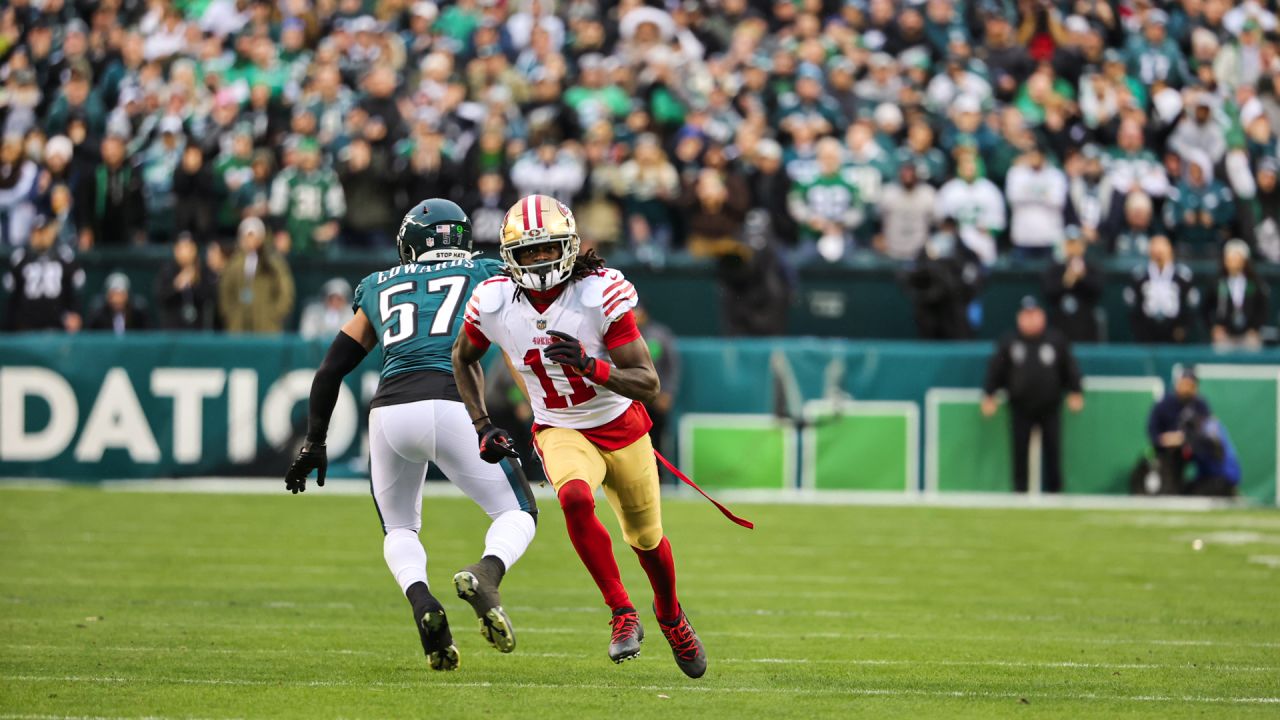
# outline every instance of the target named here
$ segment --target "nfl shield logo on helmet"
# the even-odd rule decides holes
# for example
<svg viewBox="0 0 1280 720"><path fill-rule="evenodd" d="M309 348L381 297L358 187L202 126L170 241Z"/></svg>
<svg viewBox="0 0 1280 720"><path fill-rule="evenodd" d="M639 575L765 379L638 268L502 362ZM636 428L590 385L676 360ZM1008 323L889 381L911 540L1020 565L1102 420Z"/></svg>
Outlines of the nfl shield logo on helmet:
<svg viewBox="0 0 1280 720"><path fill-rule="evenodd" d="M541 331L546 330L547 325L547 321L544 319L538 319L536 322L537 329Z"/></svg>

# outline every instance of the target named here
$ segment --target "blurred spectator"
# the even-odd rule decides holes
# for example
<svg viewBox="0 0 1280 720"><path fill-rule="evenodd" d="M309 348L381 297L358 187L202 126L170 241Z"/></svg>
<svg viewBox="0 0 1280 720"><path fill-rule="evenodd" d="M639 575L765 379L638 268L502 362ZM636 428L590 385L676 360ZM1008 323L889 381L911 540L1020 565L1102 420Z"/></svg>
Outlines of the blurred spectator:
<svg viewBox="0 0 1280 720"><path fill-rule="evenodd" d="M71 249L76 248L78 243L78 234L73 211L73 198L72 191L64 184L54 184L48 192L48 213L52 221L57 225L58 229L55 242L59 245Z"/></svg>
<svg viewBox="0 0 1280 720"><path fill-rule="evenodd" d="M0 146L0 247L24 245L31 233L36 210L32 197L37 183L38 169L35 163L24 157L23 137L19 135L5 135Z"/></svg>
<svg viewBox="0 0 1280 720"><path fill-rule="evenodd" d="M791 183L782 162L783 154L781 146L773 139L762 139L757 144L748 175L748 184L751 189L752 207L764 209L769 222L769 231L782 247L793 247L796 242L796 226L787 206Z"/></svg>
<svg viewBox="0 0 1280 720"><path fill-rule="evenodd" d="M226 331L233 333L277 333L282 331L284 321L292 310L294 302L294 287L292 275L285 260L266 242L266 227L260 219L251 217L241 222L238 247L228 260L219 282L219 309Z"/></svg>
<svg viewBox="0 0 1280 720"><path fill-rule="evenodd" d="M407 156L397 160L399 180L402 190L401 205L411 205L430 197L451 197L456 189L456 176L459 170L445 152L444 137L437 129L430 129L425 132L411 136L412 144Z"/></svg>
<svg viewBox="0 0 1280 720"><path fill-rule="evenodd" d="M1129 72L1149 87L1159 82L1178 88L1186 84L1190 77L1183 54L1174 40L1168 37L1166 30L1168 15L1162 10L1155 8L1147 11L1142 22L1141 34L1130 37L1128 48Z"/></svg>
<svg viewBox="0 0 1280 720"><path fill-rule="evenodd" d="M1181 120L1168 140L1169 148L1179 154L1187 162L1198 162L1194 159L1202 152L1209 167L1220 162L1226 154L1227 146L1224 130L1214 118L1214 101L1207 93L1199 92L1191 105L1192 113Z"/></svg>
<svg viewBox="0 0 1280 720"><path fill-rule="evenodd" d="M989 265L995 261L997 254L996 235L1005 229L1005 200L998 187L987 179L979 176L976 154L972 150L960 151L957 161L957 176L941 187L934 213L936 221L951 217L957 224L961 241L985 264Z"/></svg>
<svg viewBox="0 0 1280 720"><path fill-rule="evenodd" d="M160 318L159 328L169 330L202 330L211 329L215 308L215 286L213 274L204 265L199 254L199 249L191 233L182 231L173 243L173 259L161 269L156 278L155 295Z"/></svg>
<svg viewBox="0 0 1280 720"><path fill-rule="evenodd" d="M1115 189L1126 194L1135 189L1141 190L1153 198L1163 198L1169 193L1170 183L1163 166L1152 151L1145 147L1142 127L1137 120L1130 118L1120 122L1117 137L1117 145L1109 151L1104 165Z"/></svg>
<svg viewBox="0 0 1280 720"><path fill-rule="evenodd" d="M174 192L175 174L182 161L186 141L181 119L168 115L159 122L159 138L144 150L140 166L145 204L147 233L152 242L166 242L173 237L176 225L176 200Z"/></svg>
<svg viewBox="0 0 1280 720"><path fill-rule="evenodd" d="M0 133L26 138L18 153L40 163L33 193L11 192L23 175L0 167L0 216L12 200L59 219L60 243L78 235L81 247L121 247L190 229L200 241L231 238L247 216L265 220L280 251L300 254L384 242L401 207L431 195L463 201L477 223L524 193L548 192L575 208L585 242L607 244L628 237L656 262L656 247L682 253L700 215L689 212L719 177L730 201L765 210L772 244L795 246L797 227L787 208L793 185L815 185L820 141L840 144L839 174L863 208L856 226L804 228L806 245L826 234L828 255L874 247L912 227L897 257L911 256L929 232L901 195L880 202L904 163L916 165L912 203L923 206L928 185L940 189L932 218L955 218L962 241L990 266L1006 255L1046 254L1066 225L1077 225L1091 247L1144 258L1149 237L1168 231L1190 252L1216 257L1219 242L1238 235L1254 248L1254 262L1280 262L1280 208L1274 176L1280 120L1280 38L1275 33L1275 2L1051 3L1038 0L796 3L747 2L596 5L548 0L372 3L230 0L109 4L18 1L2 15ZM1027 198L1016 158L1038 153L1067 172L1065 217L1042 224L1052 212ZM621 176L644 134L652 134L678 177L661 198L636 194ZM1091 144L1106 154L1100 170Z"/></svg>
<svg viewBox="0 0 1280 720"><path fill-rule="evenodd" d="M584 185L587 171L583 162L572 150L558 148L553 142L543 142L534 150L528 151L513 164L511 171L511 180L519 196L534 194L546 194L568 204Z"/></svg>
<svg viewBox="0 0 1280 720"><path fill-rule="evenodd" d="M1022 156L1008 174L1005 188L1011 214L1010 233L1015 260L1048 259L1063 237L1064 225L1064 211L1067 201L1067 180L1063 172L1057 168L1047 164L1043 152L1037 146Z"/></svg>
<svg viewBox="0 0 1280 720"><path fill-rule="evenodd" d="M33 221L29 242L14 250L9 258L9 268L3 279L4 287L8 294L8 305L5 317L5 328L10 331L55 330L78 331L82 324L79 308L78 294L84 283L84 274L69 247L54 245L58 230L55 220L46 216L36 216Z"/></svg>
<svg viewBox="0 0 1280 720"><path fill-rule="evenodd" d="M181 162L173 172L172 190L175 206L175 228L178 233L186 232L206 240L214 236L219 194L216 177L205 161L204 152L197 144L187 144L182 153Z"/></svg>
<svg viewBox="0 0 1280 720"><path fill-rule="evenodd" d="M363 138L357 138L346 147L338 172L347 209L343 225L344 240L349 246L369 248L389 248L392 244L391 233L398 219L393 203L396 187L386 153L375 149Z"/></svg>
<svg viewBox="0 0 1280 720"><path fill-rule="evenodd" d="M703 169L692 183L688 183L680 194L681 204L686 213L685 224L688 232L687 247L690 254L696 257L718 257L740 243L743 224L748 208L749 194L744 187L732 193L720 173L712 169Z"/></svg>
<svg viewBox="0 0 1280 720"><path fill-rule="evenodd" d="M906 261L916 257L929 237L931 216L937 201L937 194L933 187L922 181L918 176L917 163L905 162L899 166L898 182L890 184L882 191L878 205L882 231L875 248L892 259Z"/></svg>
<svg viewBox="0 0 1280 720"><path fill-rule="evenodd" d="M251 161L249 178L240 185L233 195L232 207L233 213L229 216L235 219L231 232L235 234L241 221L248 217L257 217L265 221L270 218L270 205L274 174L274 161L270 151L262 150L254 153Z"/></svg>
<svg viewBox="0 0 1280 720"><path fill-rule="evenodd" d="M1149 246L1149 262L1134 268L1129 286L1124 289L1124 299L1129 308L1131 329L1134 341L1141 343L1183 343L1189 340L1195 313L1199 304L1199 291L1194 287L1191 269L1175 261L1173 247L1169 239L1161 234L1151 238Z"/></svg>
<svg viewBox="0 0 1280 720"><path fill-rule="evenodd" d="M488 172L481 175L474 191L463 198L462 206L468 213L472 221L473 235L476 250L481 251L488 250L493 252L493 257L497 257L496 252L501 235L501 229L507 210L518 200L508 189L502 174L495 172ZM583 228L583 212L575 210L575 217L578 221L579 229ZM583 230L584 239L594 237L590 232Z"/></svg>
<svg viewBox="0 0 1280 720"><path fill-rule="evenodd" d="M954 340L970 338L972 334L967 312L970 304L976 297L981 273L981 262L956 236L953 223L947 223L946 229L931 236L918 253L913 264L906 271L903 277L907 292L913 303L917 334L921 339Z"/></svg>
<svg viewBox="0 0 1280 720"><path fill-rule="evenodd" d="M680 188L680 179L675 168L668 160L655 135L642 135L637 139L633 158L621 166L619 179L623 204L623 218L627 235L632 245L643 260L658 260L671 249L673 232L671 209Z"/></svg>
<svg viewBox="0 0 1280 720"><path fill-rule="evenodd" d="M1115 257L1135 260L1149 256L1150 239L1165 232L1157 220L1151 198L1141 191L1133 191L1124 199L1122 224L1114 235L1107 239L1106 246Z"/></svg>
<svg viewBox="0 0 1280 720"><path fill-rule="evenodd" d="M945 155L936 147L934 131L925 119L921 118L909 123L905 144L898 148L894 161L900 166L910 164L915 166L916 176L919 181L936 186L941 184L947 176L947 160Z"/></svg>
<svg viewBox="0 0 1280 720"><path fill-rule="evenodd" d="M1221 241L1229 237L1230 224L1235 217L1235 205L1232 193L1225 185L1214 179L1212 164L1203 151L1192 150L1187 162L1187 179L1179 184L1165 203L1165 226L1177 236L1183 255L1198 257L1213 257L1218 255Z"/></svg>
<svg viewBox="0 0 1280 720"><path fill-rule="evenodd" d="M817 172L811 181L796 181L792 187L788 202L791 215L801 228L799 258L807 259L817 255L831 263L844 257L852 240L854 230L862 223L865 216L864 205L857 187L849 181L841 171L843 166L843 149L839 141L833 138L825 138L817 143Z"/></svg>
<svg viewBox="0 0 1280 720"><path fill-rule="evenodd" d="M1061 407L1064 397L1070 410L1077 413L1084 408L1082 376L1068 340L1054 329L1046 327L1046 315L1029 295L1023 301L1017 317L1017 330L1002 337L990 361L983 389L982 414L989 419L997 410L996 391L1005 390L1009 404L1012 435L1014 491L1027 493L1029 482L1029 449L1032 430L1038 427L1041 437L1043 473L1041 491L1055 493L1062 491L1061 453Z"/></svg>
<svg viewBox="0 0 1280 720"><path fill-rule="evenodd" d="M232 236L241 219L240 193L242 189L254 179L252 164L255 158L252 136L247 127L242 126L229 133L229 148L216 153L217 158L213 163L212 172L217 189L215 197L220 198L216 219L218 232L222 236Z"/></svg>
<svg viewBox="0 0 1280 720"><path fill-rule="evenodd" d="M49 107L44 122L44 130L50 135L66 133L72 117L80 117L84 119L91 136L100 137L104 130L106 113L99 95L92 87L89 66L82 64L69 68L66 82ZM78 25L83 28L83 22Z"/></svg>
<svg viewBox="0 0 1280 720"><path fill-rule="evenodd" d="M311 301L303 308L299 324L299 334L305 339L332 339L354 315L352 308L352 289L350 283L341 278L333 278L325 283L319 297Z"/></svg>
<svg viewBox="0 0 1280 720"><path fill-rule="evenodd" d="M1123 224L1126 198L1116 191L1110 178L1104 173L1100 148L1094 145L1086 145L1078 156L1079 173L1070 176L1068 183L1067 205L1064 215L1066 224L1078 227L1087 245L1103 244L1116 236Z"/></svg>
<svg viewBox="0 0 1280 720"><path fill-rule="evenodd" d="M1220 274L1205 294L1204 307L1214 346L1221 349L1235 348L1260 349L1262 345L1260 329L1270 319L1269 286L1257 277L1250 260L1249 246L1243 240L1233 239L1224 245Z"/></svg>
<svg viewBox="0 0 1280 720"><path fill-rule="evenodd" d="M1086 257L1087 243L1077 228L1069 227L1062 245L1062 259L1048 267L1043 280L1043 291L1047 302L1049 324L1060 332L1072 343L1090 343L1102 340L1097 316L1102 294L1102 274Z"/></svg>
<svg viewBox="0 0 1280 720"><path fill-rule="evenodd" d="M110 331L117 335L122 335L130 331L147 329L148 323L146 308L142 303L131 295L131 284L128 277L120 272L112 272L104 281L104 294L96 301L86 324L86 329L95 330Z"/></svg>
<svg viewBox="0 0 1280 720"><path fill-rule="evenodd" d="M1018 88L1031 74L1035 67L1032 59L1024 46L1017 41L1007 16L1002 12L992 12L987 15L985 23L985 43L980 54L989 71L997 99L1006 102L1011 101Z"/></svg>
<svg viewBox="0 0 1280 720"><path fill-rule="evenodd" d="M720 285L722 333L727 336L769 336L785 334L792 290L786 266L769 232L768 224L758 215L749 216L744 229L744 241L717 259L717 274Z"/></svg>
<svg viewBox="0 0 1280 720"><path fill-rule="evenodd" d="M76 225L80 230L80 249L123 246L131 243L140 244L145 240L144 222L145 218L141 179L125 161L125 143L121 137L109 136L101 142L101 165L80 183L80 193L74 202L77 213Z"/></svg>
<svg viewBox="0 0 1280 720"><path fill-rule="evenodd" d="M1274 263L1280 262L1280 183L1277 178L1280 173L1280 159L1266 158L1259 163L1256 173L1255 191L1252 197L1242 199L1245 211L1245 235L1251 238L1253 247L1257 249L1259 257L1262 261Z"/></svg>
<svg viewBox="0 0 1280 720"><path fill-rule="evenodd" d="M272 182L269 204L271 217L277 228L276 240L277 250L303 253L314 253L329 248L339 231L339 224L347 210L345 195L336 175L329 169L322 166L318 144L313 140L304 138L295 149L297 166L285 168Z"/></svg>
<svg viewBox="0 0 1280 720"><path fill-rule="evenodd" d="M655 447L662 451L667 425L667 420L673 408L674 400L679 394L682 366L680 355L675 335L669 328L653 319L644 307L640 306L635 309L636 323L647 344L660 381L661 391L646 407L653 422L653 426L650 432Z"/></svg>
<svg viewBox="0 0 1280 720"><path fill-rule="evenodd" d="M630 99L625 91L615 84L608 82L604 57L597 53L587 53L578 58L578 66L581 74L577 83L565 93L564 102L577 113L579 127L587 128L599 120L613 120L624 116L630 108Z"/></svg>

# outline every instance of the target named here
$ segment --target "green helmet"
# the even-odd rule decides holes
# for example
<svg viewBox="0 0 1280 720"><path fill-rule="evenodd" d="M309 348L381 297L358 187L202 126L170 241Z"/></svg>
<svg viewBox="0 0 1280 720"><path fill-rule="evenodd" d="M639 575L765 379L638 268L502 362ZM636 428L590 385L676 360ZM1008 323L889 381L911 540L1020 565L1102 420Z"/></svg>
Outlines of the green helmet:
<svg viewBox="0 0 1280 720"><path fill-rule="evenodd" d="M401 262L406 263L440 260L471 259L473 252L472 226L468 215L454 202L439 198L431 198L418 203L404 216L397 235L397 246Z"/></svg>

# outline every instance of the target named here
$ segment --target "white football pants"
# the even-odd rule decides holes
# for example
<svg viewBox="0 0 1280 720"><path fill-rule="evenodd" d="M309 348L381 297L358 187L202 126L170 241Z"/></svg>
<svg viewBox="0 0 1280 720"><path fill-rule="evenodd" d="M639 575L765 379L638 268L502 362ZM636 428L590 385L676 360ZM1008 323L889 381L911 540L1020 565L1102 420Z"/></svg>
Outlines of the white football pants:
<svg viewBox="0 0 1280 720"><path fill-rule="evenodd" d="M491 465L479 457L477 436L463 403L439 399L372 408L369 420L372 495L385 532L384 555L390 569L403 590L417 581L426 582L426 556L420 541L422 488L429 463L435 462L445 476L486 512L493 521L486 537L485 555L496 555L509 570L531 542L535 531L536 506L530 487L506 462Z"/></svg>

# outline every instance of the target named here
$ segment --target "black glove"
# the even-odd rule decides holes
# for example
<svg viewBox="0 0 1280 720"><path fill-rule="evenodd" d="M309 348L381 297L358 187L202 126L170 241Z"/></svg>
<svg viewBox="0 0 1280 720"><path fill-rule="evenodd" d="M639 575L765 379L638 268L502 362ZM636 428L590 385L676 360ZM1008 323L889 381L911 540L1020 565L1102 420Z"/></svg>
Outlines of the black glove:
<svg viewBox="0 0 1280 720"><path fill-rule="evenodd" d="M481 458L486 462L493 464L499 463L503 458L517 458L519 454L514 447L513 440L508 432L490 423L478 430L479 440L479 450Z"/></svg>
<svg viewBox="0 0 1280 720"><path fill-rule="evenodd" d="M587 355L580 341L572 336L562 332L551 330L547 334L558 339L558 341L546 347L543 352L547 360L563 365L572 369L579 375L591 375L595 368L596 359Z"/></svg>
<svg viewBox="0 0 1280 720"><path fill-rule="evenodd" d="M317 471L317 485L322 487L325 481L327 466L327 458L326 445L322 442L317 443L308 440L304 442L297 457L290 467L285 476L286 488L294 494L305 491L307 477L313 469Z"/></svg>

